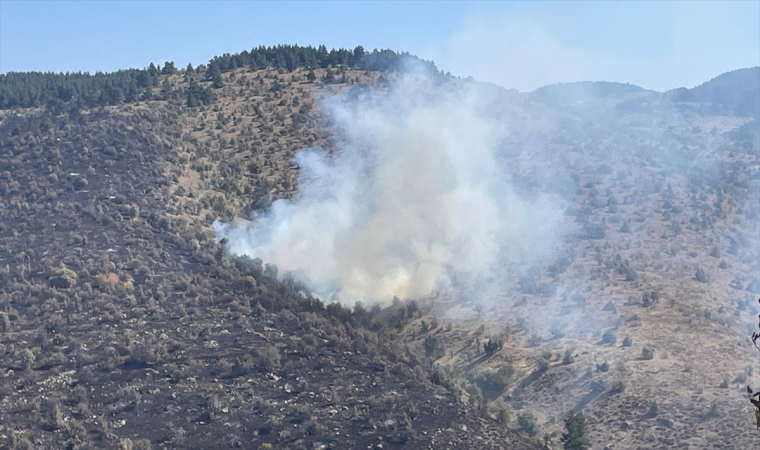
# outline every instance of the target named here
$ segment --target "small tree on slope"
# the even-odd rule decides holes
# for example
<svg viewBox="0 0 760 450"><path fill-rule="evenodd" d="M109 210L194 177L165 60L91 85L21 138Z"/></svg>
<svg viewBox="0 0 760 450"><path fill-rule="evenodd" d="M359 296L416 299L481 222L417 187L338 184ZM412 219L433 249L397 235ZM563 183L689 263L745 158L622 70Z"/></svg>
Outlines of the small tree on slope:
<svg viewBox="0 0 760 450"><path fill-rule="evenodd" d="M563 434L561 440L565 450L583 450L590 447L590 443L585 434L586 432L586 426L585 419L582 412L570 412L565 421L565 426L566 430Z"/></svg>

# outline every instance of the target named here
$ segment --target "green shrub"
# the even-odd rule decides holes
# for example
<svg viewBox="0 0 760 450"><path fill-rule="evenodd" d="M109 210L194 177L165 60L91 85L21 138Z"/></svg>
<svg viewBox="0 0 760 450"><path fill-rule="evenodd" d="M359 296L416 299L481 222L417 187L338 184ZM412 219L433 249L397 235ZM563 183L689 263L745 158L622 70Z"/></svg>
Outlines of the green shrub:
<svg viewBox="0 0 760 450"><path fill-rule="evenodd" d="M570 412L565 420L565 432L563 432L561 439L565 450L583 450L590 447L590 443L586 435L586 426L585 419L582 412Z"/></svg>
<svg viewBox="0 0 760 450"><path fill-rule="evenodd" d="M490 338L488 342L484 343L484 350L488 355L492 355L495 351L503 349L503 340L499 339Z"/></svg>
<svg viewBox="0 0 760 450"><path fill-rule="evenodd" d="M530 437L534 437L538 432L537 420L533 414L527 411L524 411L519 414L517 418L519 429L521 431Z"/></svg>
<svg viewBox="0 0 760 450"><path fill-rule="evenodd" d="M575 360L572 349L567 349L564 354L563 360L563 364L568 365L568 364L572 364Z"/></svg>

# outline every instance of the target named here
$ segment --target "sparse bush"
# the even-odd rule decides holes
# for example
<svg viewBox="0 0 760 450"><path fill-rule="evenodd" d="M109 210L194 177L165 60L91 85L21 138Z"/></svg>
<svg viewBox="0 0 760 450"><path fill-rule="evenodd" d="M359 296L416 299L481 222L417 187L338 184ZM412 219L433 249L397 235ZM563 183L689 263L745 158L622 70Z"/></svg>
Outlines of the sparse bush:
<svg viewBox="0 0 760 450"><path fill-rule="evenodd" d="M537 421L534 415L528 411L524 411L519 414L517 418L519 429L521 431L530 437L534 437L538 432L538 428Z"/></svg>
<svg viewBox="0 0 760 450"><path fill-rule="evenodd" d="M618 270L618 272L625 276L625 281L630 282L631 282L635 281L638 277L638 275L636 271L632 268L626 264L623 264Z"/></svg>
<svg viewBox="0 0 760 450"><path fill-rule="evenodd" d="M484 350L488 355L492 355L495 351L503 349L503 340L499 339L490 338L488 342L484 343Z"/></svg>
<svg viewBox="0 0 760 450"><path fill-rule="evenodd" d="M510 363L505 363L497 369L487 369L480 372L471 380L480 388L485 398L491 399L496 398L501 395L512 382L516 374L514 367Z"/></svg>
<svg viewBox="0 0 760 450"><path fill-rule="evenodd" d="M632 346L632 339L628 336L624 338L622 345L624 347L628 347Z"/></svg>
<svg viewBox="0 0 760 450"><path fill-rule="evenodd" d="M704 270L700 267L696 269L695 276L696 281L703 283L708 283L708 278Z"/></svg>
<svg viewBox="0 0 760 450"><path fill-rule="evenodd" d="M610 393L613 394L617 394L622 393L625 389L625 384L621 381L618 381L614 382L610 389Z"/></svg>
<svg viewBox="0 0 760 450"><path fill-rule="evenodd" d="M659 294L657 292L653 291L651 292L645 292L642 297L642 306L644 307L648 307L652 305L657 302L659 298Z"/></svg>
<svg viewBox="0 0 760 450"><path fill-rule="evenodd" d="M427 336L424 341L423 346L426 357L431 359L436 360L444 356L445 350L438 340L436 336Z"/></svg>
<svg viewBox="0 0 760 450"><path fill-rule="evenodd" d="M567 349L564 354L563 360L563 364L567 365L572 364L575 360L575 358L572 350L571 349Z"/></svg>
<svg viewBox="0 0 760 450"><path fill-rule="evenodd" d="M540 373L545 371L548 370L549 366L549 362L547 359L543 358L539 358L536 362L536 372Z"/></svg>
<svg viewBox="0 0 760 450"><path fill-rule="evenodd" d="M616 334L614 330L606 330L602 337L602 343L610 345L614 345L616 341Z"/></svg>
<svg viewBox="0 0 760 450"><path fill-rule="evenodd" d="M276 347L272 346L265 346L259 349L255 352L256 364L259 370L264 371L271 371L280 367L280 354Z"/></svg>
<svg viewBox="0 0 760 450"><path fill-rule="evenodd" d="M646 360L652 360L654 357L655 350L653 347L649 346L645 346L642 350L642 354L641 359Z"/></svg>
<svg viewBox="0 0 760 450"><path fill-rule="evenodd" d="M596 367L598 371L603 373L608 371L609 369L609 365L607 361L605 361L601 364L597 364Z"/></svg>
<svg viewBox="0 0 760 450"><path fill-rule="evenodd" d="M61 289L66 289L70 288L76 284L78 278L77 273L67 268L65 265L61 264L59 267L54 270L52 274L48 279L50 286Z"/></svg>
<svg viewBox="0 0 760 450"><path fill-rule="evenodd" d="M651 418L655 417L659 414L659 410L658 405L656 401L653 401L650 405L647 413L646 416Z"/></svg>
<svg viewBox="0 0 760 450"><path fill-rule="evenodd" d="M21 359L22 365L25 370L30 370L33 366L36 360L36 356L32 350L27 348L21 352Z"/></svg>

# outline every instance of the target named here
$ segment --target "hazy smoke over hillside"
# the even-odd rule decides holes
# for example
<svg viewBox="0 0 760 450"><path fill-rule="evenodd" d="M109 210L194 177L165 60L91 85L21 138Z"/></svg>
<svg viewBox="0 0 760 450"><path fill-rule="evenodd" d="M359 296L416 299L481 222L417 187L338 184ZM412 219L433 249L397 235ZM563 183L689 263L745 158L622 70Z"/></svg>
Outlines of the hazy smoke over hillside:
<svg viewBox="0 0 760 450"><path fill-rule="evenodd" d="M347 144L335 158L326 157L318 148L304 151L295 156L300 169L298 196L291 200L276 200L269 212L256 218L254 224L214 224L219 238L228 238L230 253L259 258L278 267L281 274L291 272L311 286L322 298L336 295L346 303L357 300L387 302L395 295L404 298L421 297L450 282L452 274L462 279L488 275L502 248L508 248L511 257L527 263L549 253L564 211L558 200L549 196L518 194L496 153L510 126L493 118L494 97L489 89L455 81L445 82L410 73L394 84L389 93L361 103L335 102L326 107L347 134Z"/></svg>

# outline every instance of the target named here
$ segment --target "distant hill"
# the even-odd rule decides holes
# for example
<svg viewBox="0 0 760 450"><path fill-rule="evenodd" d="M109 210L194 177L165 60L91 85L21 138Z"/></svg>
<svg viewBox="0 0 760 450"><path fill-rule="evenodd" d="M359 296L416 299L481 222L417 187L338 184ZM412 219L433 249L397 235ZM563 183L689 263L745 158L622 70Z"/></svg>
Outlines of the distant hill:
<svg viewBox="0 0 760 450"><path fill-rule="evenodd" d="M702 84L691 89L679 88L668 92L670 99L675 102L692 103L698 103L704 105L713 113L733 113L741 116L760 117L760 67L753 67L736 70L722 74Z"/></svg>
<svg viewBox="0 0 760 450"><path fill-rule="evenodd" d="M633 93L645 92L646 90L639 86L626 83L607 82L605 81L595 82L585 81L581 82L561 83L547 86L537 89L530 94L532 98L539 101L568 102L578 101L590 98L604 98Z"/></svg>
<svg viewBox="0 0 760 450"><path fill-rule="evenodd" d="M680 110L691 110L700 114L721 115L735 115L745 117L760 117L760 66L735 70L722 74L694 88L678 88L667 92L663 95L632 84L600 81L596 82L587 81L555 84L539 88L528 94L529 98L543 103L564 104L597 99L605 99L621 97L628 94L650 93L653 95L628 101L626 108L629 113L631 104L643 104L653 100L665 100L677 104Z"/></svg>

